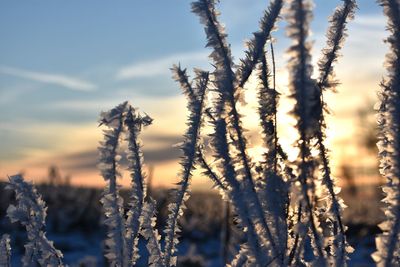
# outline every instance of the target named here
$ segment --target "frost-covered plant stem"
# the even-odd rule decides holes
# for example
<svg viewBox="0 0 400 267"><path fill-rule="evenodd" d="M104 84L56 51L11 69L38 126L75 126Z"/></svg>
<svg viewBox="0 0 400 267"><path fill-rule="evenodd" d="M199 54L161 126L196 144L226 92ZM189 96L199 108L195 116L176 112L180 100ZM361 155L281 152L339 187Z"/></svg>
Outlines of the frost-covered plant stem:
<svg viewBox="0 0 400 267"><path fill-rule="evenodd" d="M288 262L287 260L288 266L291 266L294 259L295 259L296 253L299 247L300 232L299 234L298 230L295 235L295 239L291 248L288 254ZM302 203L300 202L297 208L297 219L296 223L299 224L301 223L302 207Z"/></svg>
<svg viewBox="0 0 400 267"><path fill-rule="evenodd" d="M161 249L160 242L159 242L161 238L158 232L156 227L155 208L156 207L154 199L149 198L149 201L144 204L143 210L143 214L141 217L142 230L141 232L144 238L146 238L148 241L147 245L146 245L149 252L149 266L160 267L164 267L164 255Z"/></svg>
<svg viewBox="0 0 400 267"><path fill-rule="evenodd" d="M199 147L197 154L197 156L198 164L205 170L203 174L204 174L208 177L213 181L216 187L224 192L228 192L228 190L227 186L223 183L221 178L213 171L210 165L211 164L208 164L205 158L201 149Z"/></svg>
<svg viewBox="0 0 400 267"><path fill-rule="evenodd" d="M320 74L319 73L318 85L322 91L323 90L334 87L337 83L334 81L332 81L333 70L333 66L339 56L339 51L342 49L345 37L346 37L346 26L349 20L353 19L355 10L357 7L356 0L342 0L344 3L336 9L334 13L330 19L330 26L327 33L327 47L323 49L323 57L318 63Z"/></svg>
<svg viewBox="0 0 400 267"><path fill-rule="evenodd" d="M151 123L151 119L147 116L143 118L135 114L135 110L131 107L129 107L126 116L125 123L128 129L128 152L129 168L131 171L131 197L126 224L126 232L125 236L126 242L126 255L124 258L125 262L125 266L134 266L138 257L137 251L138 237L140 226L140 218L144 204L145 194L144 182L145 176L142 169L143 164L142 153L138 137L140 131L142 126L146 126Z"/></svg>
<svg viewBox="0 0 400 267"><path fill-rule="evenodd" d="M356 4L354 0L344 0L344 4L336 9L330 20L330 26L327 33L327 46L323 51L323 58L318 62L320 72L318 84L321 104L319 113L320 117L317 133L316 131L317 144L322 165L323 177L321 183L327 187L331 201L329 210L331 211L335 223L334 228L339 227L339 234L332 233L337 242L334 242L334 250L337 252L334 254L336 265L341 266L345 265L346 259L346 249L347 245L345 233L345 228L342 221L341 214L341 202L343 202L336 193L334 181L331 174L328 157L328 153L323 142L325 138L324 131L326 127L324 113L325 104L323 98L323 91L329 88L334 88L336 83L333 79L333 64L338 60L339 52L343 45L344 39L346 36L346 25L348 21L354 17L354 11L356 7ZM333 230L337 233L337 228Z"/></svg>
<svg viewBox="0 0 400 267"><path fill-rule="evenodd" d="M261 59L259 78L261 82L260 88L258 93L259 105L258 110L264 143L264 145L267 150L263 157L265 162L261 163L262 169L261 174L263 178L259 182L258 194L262 200L263 206L277 244L281 253L279 256L282 263L285 261L287 246L288 240L287 215L289 204L288 188L287 183L282 177L280 167L278 171L278 146L277 123L276 119L278 94L274 87L271 88L269 80L270 76L270 72L268 68L265 54ZM273 50L271 50L273 65L273 75L275 75L275 68ZM274 80L272 85L275 86Z"/></svg>
<svg viewBox="0 0 400 267"><path fill-rule="evenodd" d="M104 140L99 148L100 154L100 162L99 166L103 177L108 183L104 191L104 194L101 200L106 217L105 223L109 230L107 235L108 239L106 240L107 250L106 256L110 261L110 265L118 267L124 266L124 256L126 253L126 245L124 236L125 230L123 212L123 201L118 191L117 182L118 171L117 170L117 150L121 134L123 130L123 124L124 116L128 103L126 102L103 114L100 123L105 125L111 129L104 131Z"/></svg>
<svg viewBox="0 0 400 267"><path fill-rule="evenodd" d="M225 141L227 140L222 138L215 140L216 153L221 156L221 164L225 166L223 168L224 173L223 177L219 177L212 169L205 159L200 148L197 153L197 158L200 166L205 170L204 174L212 180L217 188L221 190L222 194L232 203L235 210L239 217L239 221L246 230L246 235L248 239L249 252L248 249L242 248L238 255L242 259L231 264L231 266L242 266L238 264L242 261L247 261L248 256L244 255L250 253L257 259L257 262L262 262L261 250L260 246L262 241L258 237L254 226L244 202L244 196L241 191L239 182L235 178L235 171L231 163L232 161L229 155L228 149L228 145ZM216 128L218 135L222 135L226 134L226 127L223 121L215 122L214 120L213 123L217 123Z"/></svg>
<svg viewBox="0 0 400 267"><path fill-rule="evenodd" d="M53 242L48 240L45 233L46 206L42 198L33 185L24 181L23 177L19 175L9 177L8 188L14 190L16 195L17 205L18 206L10 205L6 212L12 223L13 222L20 222L26 229L28 238L28 242L25 246L25 253L22 259L22 266L26 267L37 266L37 265L53 267L62 267L63 265L62 260L63 254L53 246Z"/></svg>
<svg viewBox="0 0 400 267"><path fill-rule="evenodd" d="M229 265L226 266L231 267L236 267L247 266L245 265L248 259L247 255L246 257L247 252L245 248L243 247L241 247L238 253Z"/></svg>
<svg viewBox="0 0 400 267"><path fill-rule="evenodd" d="M222 177L228 186L228 189L225 193L233 205L237 214L241 224L245 231L247 238L248 245L250 249L250 254L256 258L256 262L264 262L263 252L261 250L262 242L259 235L257 233L255 223L251 220L251 216L246 201L246 197L244 193L241 189L241 186L238 180L236 179L237 175L232 163L232 159L229 153L229 147L226 141L226 122L222 119L215 122L215 130L214 137L212 140L216 156L219 160L220 166L223 173Z"/></svg>
<svg viewBox="0 0 400 267"><path fill-rule="evenodd" d="M258 94L259 104L258 112L259 112L260 121L263 132L264 142L266 147L268 151L265 155L266 164L265 169L272 170L276 175L277 171L278 160L277 157L277 151L278 141L276 120L277 106L277 100L278 94L275 89L270 87L269 82L269 76L270 76L265 55L261 59L260 79L262 83Z"/></svg>
<svg viewBox="0 0 400 267"><path fill-rule="evenodd" d="M105 125L109 128L104 131L104 140L99 148L100 154L100 162L99 166L104 179L108 182L101 200L106 217L105 222L108 228L106 244L107 248L105 256L109 259L110 265L120 267L134 266L138 257L137 251L138 237L145 195L143 165L142 152L140 148L139 134L143 126L151 124L152 120L148 115L141 116L129 103L125 102L107 112L103 112L100 121L101 125ZM127 131L128 150L127 154L128 162L128 168L131 178L131 192L129 206L126 216L126 221L123 206L123 200L119 193L119 187L117 183L117 177L120 175L117 169L117 163L121 157L117 152L120 147L120 140L125 131Z"/></svg>
<svg viewBox="0 0 400 267"><path fill-rule="evenodd" d="M209 75L208 72L196 71L196 87L194 90L191 86L185 87L190 84L182 81L187 80L187 78L184 71L180 70L180 68L174 68L176 77L179 82L185 85L183 87L184 91L188 96L188 109L190 112L188 123L189 127L185 135L185 139L182 146L183 156L183 160L181 161L182 169L182 176L180 181L178 184L179 188L175 192L174 201L169 206L169 214L167 222L167 227L165 231L164 265L168 267L176 265L176 261L175 252L176 250L178 226L177 225L179 217L182 215L185 201L188 197L188 192L189 182L196 157L196 152L200 135L200 131L202 123L202 117L204 110L205 95L209 79Z"/></svg>
<svg viewBox="0 0 400 267"><path fill-rule="evenodd" d="M239 87L243 87L247 81L259 61L262 57L264 53L264 47L277 21L283 6L283 0L272 0L267 10L264 11L264 15L260 22L260 30L257 32L255 32L253 38L249 41L247 43L248 50L245 53L245 57L242 61L236 73L237 78Z"/></svg>
<svg viewBox="0 0 400 267"><path fill-rule="evenodd" d="M263 213L261 204L255 189L250 159L247 153L246 141L241 124L240 116L237 110L237 97L240 92L241 87L238 87L237 80L232 71L233 64L230 50L226 40L226 35L223 28L217 20L217 15L214 0L200 0L192 3L192 8L193 12L199 15L201 21L205 26L208 41L207 46L214 49L210 57L214 60L216 69L214 73L215 80L214 84L220 97L216 102L215 113L218 118L229 117L229 126L232 130L234 139L233 144L238 149L238 153L237 157L241 160L242 170L238 175L243 176L244 188L247 192L248 205L254 206L253 215L257 217L257 221L262 225L263 230L266 234L266 238L271 244L274 254L279 254L270 230ZM246 57L246 59L255 58L257 63L262 53L265 42L269 36L272 27L268 29L262 29L260 32L266 36L263 40L261 47L258 47L257 51L249 52L255 56ZM266 15L268 21L274 26L276 18L272 15ZM251 71L240 71L240 73L248 72L250 76ZM226 138L226 136L221 137L215 136L215 138ZM253 61L249 60L250 67ZM281 9L279 8L276 17Z"/></svg>
<svg viewBox="0 0 400 267"><path fill-rule="evenodd" d="M274 95L273 100L275 112L274 113L274 135L273 133L274 141L274 155L273 153L274 159L274 168L273 168L275 173L277 172L277 168L278 162L277 157L278 145L278 141L277 120L277 101L278 93L276 90L276 68L275 55L273 43L273 40L271 39L270 47L271 51L272 65L273 89L275 94ZM265 66L266 64L266 59L265 61Z"/></svg>
<svg viewBox="0 0 400 267"><path fill-rule="evenodd" d="M276 255L281 253L277 248L273 237L270 229L262 212L262 207L259 199L255 189L255 186L251 168L250 167L250 159L247 153L246 140L243 134L243 130L241 126L240 116L237 110L236 106L235 93L232 91L228 96L228 100L231 109L230 114L232 126L235 132L237 140L235 144L239 150L239 155L241 158L244 169L246 189L250 192L247 197L254 207L255 213L259 218L261 224L263 228L267 235L267 238L271 244L273 250L273 254Z"/></svg>
<svg viewBox="0 0 400 267"><path fill-rule="evenodd" d="M378 124L380 131L379 141L378 143L380 162L380 172L386 178L387 182L383 189L387 197L383 201L387 204L385 212L386 221L380 225L383 232L377 239L377 252L372 256L379 266L394 266L400 262L400 242L399 238L400 230L400 4L398 0L379 0L378 2L383 8L385 14L388 20L387 27L391 34L387 40L390 46L390 51L386 58L387 72L387 80L382 82L382 89L380 93L380 103L378 119Z"/></svg>
<svg viewBox="0 0 400 267"><path fill-rule="evenodd" d="M0 266L5 267L11 267L11 254L10 239L9 235L5 234L4 234L1 239L0 242Z"/></svg>
<svg viewBox="0 0 400 267"><path fill-rule="evenodd" d="M309 194L309 183L314 184L313 172L314 172L313 162L311 158L310 141L315 135L315 130L317 127L319 118L318 113L320 104L318 99L318 95L315 82L311 79L312 69L310 51L310 43L306 41L309 29L309 25L311 18L311 2L307 0L292 0L290 6L288 34L295 42L290 49L292 53L292 57L290 61L291 83L293 97L296 101L295 107L293 112L298 121L297 126L300 137L298 142L300 151L299 160L299 180L301 184L301 188L305 211L308 217L308 223L310 226L318 256L320 260L325 259L322 247L322 241L318 231L313 213L313 206Z"/></svg>

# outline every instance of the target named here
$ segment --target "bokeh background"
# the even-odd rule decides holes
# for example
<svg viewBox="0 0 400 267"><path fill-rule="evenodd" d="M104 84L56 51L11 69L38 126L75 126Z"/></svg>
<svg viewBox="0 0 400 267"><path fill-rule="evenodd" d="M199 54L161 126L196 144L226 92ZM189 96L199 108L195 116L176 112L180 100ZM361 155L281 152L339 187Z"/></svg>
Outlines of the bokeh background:
<svg viewBox="0 0 400 267"><path fill-rule="evenodd" d="M97 146L103 135L97 121L99 113L127 100L154 119L154 123L143 131L144 157L153 190L157 196L167 202L163 188L170 188L178 179L180 150L173 144L179 143L185 130L186 103L179 87L172 79L169 68L175 63L179 63L190 70L194 67L213 70L208 58L210 50L205 47L205 33L196 16L190 12L190 1L120 1L116 2L92 0L53 1L49 0L21 1L0 1L0 178L5 180L9 174L23 173L27 178L42 186L51 211L75 201L74 194L62 197L49 194L49 187L58 185L71 191L83 190L88 198L81 201L89 203L88 210L98 206L98 195L104 183L96 167L98 157ZM348 37L339 62L336 66L336 75L340 83L336 93L327 92L326 98L332 114L328 117L328 141L334 173L343 189L342 193L349 207L345 215L352 235L367 248L355 256L361 259L374 249L373 236L377 230L376 225L382 218L379 208L381 178L378 171L376 143L375 103L380 81L385 73L383 65L387 48L383 40L388 34L385 30L385 19L379 6L372 0L360 0L355 20L349 24ZM225 24L235 60L243 56L244 42L258 27L258 20L269 1L228 0L220 2L221 19ZM297 154L292 145L296 137L293 130L294 121L288 114L292 107L287 87L288 75L286 71L287 57L285 53L291 42L285 35L285 23L282 19L273 35L276 53L278 90L281 94L278 121L282 144L292 158ZM329 16L341 1L316 0L314 18L312 23L313 55L314 63L318 60L324 45ZM257 84L251 80L246 87L247 107L241 108L252 145L252 156L257 157L260 153L257 120L254 111L257 105L255 95ZM212 194L211 185L206 178L194 173L192 190L200 194ZM223 205L203 204L195 198L193 207L203 207L197 218L213 217L207 212L207 205L213 206L216 214ZM10 195L3 192L2 218ZM192 233L201 223L188 223ZM123 186L129 186L129 177L119 180ZM216 237L222 228L216 228L212 235ZM221 227L222 218L212 223ZM75 224L84 225L78 220Z"/></svg>

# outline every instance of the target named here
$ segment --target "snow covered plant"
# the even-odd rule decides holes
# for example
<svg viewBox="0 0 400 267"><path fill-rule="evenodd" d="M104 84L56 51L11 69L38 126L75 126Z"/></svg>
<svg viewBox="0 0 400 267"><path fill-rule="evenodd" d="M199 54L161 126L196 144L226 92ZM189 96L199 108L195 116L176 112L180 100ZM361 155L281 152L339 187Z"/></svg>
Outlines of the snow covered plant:
<svg viewBox="0 0 400 267"><path fill-rule="evenodd" d="M220 23L214 0L198 0L192 4L192 11L197 14L204 25L207 38L207 46L212 49L210 57L216 70L211 74L213 96L210 107L206 109L210 124L213 128L210 145L214 159L213 165L208 163L203 150L199 146L198 153L198 161L225 199L229 200L233 207L240 225L243 229L246 239L230 266L283 266L313 264L319 266L344 266L351 250L346 241L341 215L343 205L329 167L328 152L324 144L326 126L324 116L326 105L323 99L323 90L333 89L337 83L334 79L333 66L337 59L346 34L346 23L353 17L356 5L354 0L345 0L334 12L330 19L330 26L327 33L327 44L318 65L318 79L313 78L313 67L311 63L311 42L307 40L313 4L310 0L288 0L288 9L286 17L288 21L288 35L294 41L289 50L290 55L289 68L291 97L296 101L292 113L296 119L299 138L296 144L299 151L298 159L294 162L289 162L285 153L279 143L277 124L278 93L275 82L275 61L272 43L270 47L271 61L266 58L267 43L283 8L283 0L272 0L260 22L260 28L248 42L245 57L238 65L234 64L224 28ZM245 85L249 78L257 69L260 83L258 94L259 106L258 110L265 151L263 162L254 162L248 151L249 145L247 141L239 108ZM272 71L269 66L272 60Z"/></svg>
<svg viewBox="0 0 400 267"><path fill-rule="evenodd" d="M147 116L142 116L136 112L134 108L127 103L129 102L125 102L107 112L102 113L100 125L104 125L108 128L104 132L104 139L99 147L100 155L100 162L99 167L104 178L107 183L101 202L103 205L106 218L105 223L108 228L106 244L106 256L111 266L134 266L138 258L137 247L138 238L140 227L140 217L142 213L145 198L144 175L142 168L142 154L138 137L142 127L151 124L152 119ZM120 175L117 169L117 164L122 157L119 152L120 148L120 140L125 131L127 134L129 167L132 187L128 212L124 214L123 200L119 193L119 187L117 183L117 177Z"/></svg>
<svg viewBox="0 0 400 267"><path fill-rule="evenodd" d="M53 242L47 239L45 229L46 207L44 202L34 186L30 183L26 182L20 174L9 178L8 188L14 190L17 202L17 206L10 205L7 211L8 216L12 222L19 222L26 229L28 240L25 246L25 253L22 259L22 266L26 267L37 266L43 266L58 267L63 266L62 260L63 254L53 246ZM8 236L4 235L0 242L0 266L10 266L10 262L11 250Z"/></svg>
<svg viewBox="0 0 400 267"><path fill-rule="evenodd" d="M383 189L386 196L383 201L386 205L385 209L386 221L379 225L383 233L376 238L377 251L373 255L374 260L377 262L378 266L396 266L400 261L400 161L400 61L400 2L397 0L378 0L381 5L388 20L388 29L391 34L386 41L390 46L390 51L387 56L386 62L387 70L387 78L381 82L380 103L378 109L378 125L380 130L380 134L378 143L380 163L380 172L385 177L387 182Z"/></svg>
<svg viewBox="0 0 400 267"><path fill-rule="evenodd" d="M5 234L4 234L1 239L0 242L0 266L9 267L11 266L10 262L11 258L11 253L10 240L9 235Z"/></svg>
<svg viewBox="0 0 400 267"><path fill-rule="evenodd" d="M103 205L106 218L105 222L108 227L108 237L106 241L107 250L106 255L111 266L134 266L139 256L137 245L139 232L148 240L147 247L149 254L149 265L160 266L176 266L176 255L179 229L178 220L183 213L188 195L188 189L192 171L194 167L202 122L202 117L205 100L205 94L209 77L207 72L196 70L195 86L189 81L186 71L175 65L173 69L175 79L179 81L188 99L188 110L190 111L187 131L181 148L183 152L181 164L183 169L180 174L181 180L171 195L172 201L169 207L169 214L165 231L165 244L163 250L160 243L160 236L155 227L155 201L148 197L147 199L144 183L143 160L140 141L138 137L142 127L150 124L152 120L147 116L141 116L132 106L125 102L111 110L102 114L100 123L108 128L104 132L104 140L99 148L101 155L99 166L104 178L108 183L101 201ZM128 169L131 174L132 182L129 209L126 215L124 214L123 201L119 193L119 188L117 184L118 170L118 162L121 158L120 143L123 133L127 133L128 151Z"/></svg>

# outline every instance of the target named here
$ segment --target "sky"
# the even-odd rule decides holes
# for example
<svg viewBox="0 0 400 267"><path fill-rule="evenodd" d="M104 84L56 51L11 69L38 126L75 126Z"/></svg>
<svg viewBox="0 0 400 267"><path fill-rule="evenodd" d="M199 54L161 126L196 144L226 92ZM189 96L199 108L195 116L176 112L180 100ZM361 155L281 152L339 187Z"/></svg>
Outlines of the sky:
<svg viewBox="0 0 400 267"><path fill-rule="evenodd" d="M18 0L6 0L0 2L0 178L23 171L30 179L39 180L46 176L49 165L58 165L63 175L70 175L74 184L96 186L104 184L96 168L98 142L102 139L101 130L98 125L99 114L126 100L155 119L153 125L145 129L142 136L146 164L154 167L154 181L156 185L168 186L177 180L179 151L174 145L180 142L185 129L186 103L179 87L171 77L170 66L179 63L190 70L195 67L213 70L208 58L210 50L205 47L206 40L203 28L198 19L190 10L190 1L133 1L75 0L65 1L43 0L26 1ZM344 161L357 161L362 150L357 144L357 115L360 109L371 108L384 73L383 62L387 48L383 41L386 36L385 21L380 8L373 0L359 0L356 18L350 25L343 55L336 69L337 77L341 83L336 94L328 93L327 98L332 114L329 119L328 142L331 147L334 164L338 165ZM245 40L251 38L253 32L258 30L258 21L269 1L251 0L222 0L218 7L221 12L220 20L224 23L236 62L243 56ZM284 144L290 151L293 135L290 126L294 123L287 114L293 106L284 97L288 95L286 66L288 57L285 53L291 41L285 36L285 23L281 20L274 35L276 51L278 89L282 95L280 115L282 119L281 131ZM314 18L312 23L313 61L317 61L324 43L328 17L341 1L316 0ZM258 122L250 110L255 107L254 91L255 85L250 81L248 98L249 110L243 109L251 131ZM196 175L194 183L201 187L205 182L205 178ZM251 138L257 140L257 132L253 130ZM128 184L130 180L124 179L121 183Z"/></svg>

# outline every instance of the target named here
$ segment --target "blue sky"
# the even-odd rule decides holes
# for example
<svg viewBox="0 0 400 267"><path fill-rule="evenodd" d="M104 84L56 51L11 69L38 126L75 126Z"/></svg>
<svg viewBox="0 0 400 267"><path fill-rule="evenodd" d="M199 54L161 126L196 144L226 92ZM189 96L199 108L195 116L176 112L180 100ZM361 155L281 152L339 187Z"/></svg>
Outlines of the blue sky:
<svg viewBox="0 0 400 267"><path fill-rule="evenodd" d="M113 106L126 99L155 117L155 129L150 131L150 141L164 135L172 137L163 146L169 146L184 129L184 102L180 96L181 91L172 79L168 68L174 63L181 62L183 66L211 69L207 59L209 50L205 48L205 35L197 17L190 13L190 1L129 1L71 0L67 1L39 0L30 1L9 0L0 2L0 167L0 176L33 166L44 166L56 158L61 159L63 154L74 155L80 151L93 151L100 137L96 122L99 112ZM358 92L367 87L374 88L383 73L382 65L386 48L382 41L384 35L384 20L380 9L373 0L360 0L356 20L350 27L348 45L344 51L345 59L341 69L358 72L351 75L343 73L344 86L352 83L351 77L359 84ZM268 1L226 0L220 2L221 20L226 26L235 59L242 57L244 40L251 37L251 33L258 29L258 21ZM329 15L340 1L317 0L312 30L316 48L322 48ZM275 35L279 67L284 68L286 61L284 52L290 43L283 30L284 22L279 22L279 30ZM366 95L373 97L375 93L370 89ZM170 126L175 121L180 122Z"/></svg>

